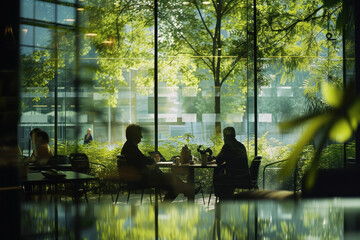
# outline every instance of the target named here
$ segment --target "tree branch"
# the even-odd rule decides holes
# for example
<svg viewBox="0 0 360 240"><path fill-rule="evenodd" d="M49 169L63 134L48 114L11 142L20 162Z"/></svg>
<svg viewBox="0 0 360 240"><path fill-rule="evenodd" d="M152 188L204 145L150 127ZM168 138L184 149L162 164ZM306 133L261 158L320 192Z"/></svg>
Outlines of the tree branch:
<svg viewBox="0 0 360 240"><path fill-rule="evenodd" d="M225 15L229 13L234 7L236 5L234 5L230 7L229 7L231 3L235 1L236 0L232 0L228 2L224 8L223 13L223 15Z"/></svg>
<svg viewBox="0 0 360 240"><path fill-rule="evenodd" d="M190 43L184 35L180 33L180 38L182 38L194 52L196 55L200 56L204 55L202 54L196 50L194 46ZM201 58L205 65L211 69L211 65L204 60L204 58ZM168 18L165 18L168 23L173 26L174 29L176 29L176 28L171 21L168 20ZM208 59L212 64L214 60L211 60L211 59L207 57L206 59Z"/></svg>
<svg viewBox="0 0 360 240"><path fill-rule="evenodd" d="M209 34L212 39L214 38L214 37L211 32L209 28L207 26L202 15L200 10L196 1L195 0L195 5L198 12L200 16L202 22L206 30Z"/></svg>
<svg viewBox="0 0 360 240"><path fill-rule="evenodd" d="M288 31L289 29L293 29L298 23L302 22L306 22L314 18L311 18L320 10L325 7L321 6L312 13L310 14L306 17L302 19L298 19L286 27L277 29L273 29L272 25L270 23L270 27L272 31L282 32L283 31ZM317 16L316 18L318 18Z"/></svg>
<svg viewBox="0 0 360 240"><path fill-rule="evenodd" d="M238 55L238 57L233 61L232 66L228 72L222 79L220 82L220 86L222 86L222 85L226 80L231 73L235 68L237 64L240 60L242 56L243 55ZM244 45L248 42L243 42L243 43L238 46Z"/></svg>

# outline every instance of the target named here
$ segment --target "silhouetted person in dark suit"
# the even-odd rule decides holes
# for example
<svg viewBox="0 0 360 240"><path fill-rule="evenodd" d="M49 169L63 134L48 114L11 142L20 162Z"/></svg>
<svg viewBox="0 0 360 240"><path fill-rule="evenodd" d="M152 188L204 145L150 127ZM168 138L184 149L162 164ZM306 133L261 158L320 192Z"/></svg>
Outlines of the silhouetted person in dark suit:
<svg viewBox="0 0 360 240"><path fill-rule="evenodd" d="M234 191L234 187L220 184L230 182L236 171L237 170L249 170L248 161L246 149L244 145L240 142L236 140L235 135L236 137L235 129L232 127L226 127L223 131L224 144L219 154L216 158L217 165L219 166L214 172L214 185L215 195L221 198L231 198ZM246 176L250 178L250 175Z"/></svg>
<svg viewBox="0 0 360 240"><path fill-rule="evenodd" d="M134 124L130 124L126 130L126 136L127 140L124 145L122 149L121 154L125 157L128 164L134 166L140 173L142 177L140 181L145 185L151 187L157 187L167 191L164 200L168 201L172 201L176 198L179 193L184 193L185 196L188 196L192 193L193 189L190 185L183 182L179 179L173 174L168 173L164 173L157 169L153 166L156 162L160 160L159 158L154 160L154 159L146 156L139 150L138 145L141 142L142 136L141 126Z"/></svg>

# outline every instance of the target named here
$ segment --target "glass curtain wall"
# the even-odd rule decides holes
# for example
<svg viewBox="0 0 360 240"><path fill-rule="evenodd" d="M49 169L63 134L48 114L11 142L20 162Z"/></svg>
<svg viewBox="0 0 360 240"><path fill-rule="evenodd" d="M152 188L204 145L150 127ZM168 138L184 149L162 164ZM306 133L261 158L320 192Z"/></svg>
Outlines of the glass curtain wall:
<svg viewBox="0 0 360 240"><path fill-rule="evenodd" d="M248 85L248 55L247 16L248 8L247 1L239 0L233 2L219 0L215 1L159 1L159 36L158 40L159 64L158 70L159 80L158 109L159 143L160 149L165 148L170 143L179 145L178 152L188 137L193 155L198 155L196 150L199 145L213 148L215 155L220 150L222 129L228 126L235 127L238 140L245 141L248 137L248 109L247 105Z"/></svg>
<svg viewBox="0 0 360 240"><path fill-rule="evenodd" d="M344 32L343 37L343 51L344 53L343 66L344 86L353 86L350 84L354 84L356 80L355 79L356 75L355 74L355 28L354 17L352 13L354 12L354 7L350 5L345 5L345 7L348 7L350 12L349 19L349 24L343 27ZM345 157L346 157L344 165L346 167L352 167L356 164L355 159L356 159L355 146L355 138L353 137L346 143L345 152L346 150ZM356 94L357 89L354 86L353 93Z"/></svg>
<svg viewBox="0 0 360 240"><path fill-rule="evenodd" d="M37 126L47 132L52 140L50 144L54 147L56 111L57 115L57 149L60 154L69 154L77 141L81 146L88 128L92 129L93 138L99 143L110 143L123 142L125 138L125 128L130 123L137 123L148 129L153 129L154 123L153 103L151 99L153 95L154 57L154 28L153 5L152 1L63 1L23 0L21 4L21 27L22 89L21 94L22 106L21 110L22 116L19 125L19 144L26 154L30 153L29 131ZM154 139L153 131L145 131L144 137L148 139ZM79 27L78 42L75 41L75 27ZM77 72L80 82L79 86L75 86L75 76ZM57 110L55 110L55 101L57 101Z"/></svg>
<svg viewBox="0 0 360 240"><path fill-rule="evenodd" d="M287 189L300 188L302 175L308 169L314 156L314 152L320 143L319 134L306 145L298 160L296 172L297 180L292 176L278 178L280 167L286 164L287 158L308 125L310 121L289 131L279 131L279 123L312 113L327 110L329 106L321 93L324 83L328 83L340 88L343 88L343 64L342 35L340 31L336 29L336 24L342 5L333 5L319 1L275 1L257 0L259 14L257 20L259 25L258 40L258 76L259 89L258 100L258 153L263 156L262 167L277 161L286 161L281 163L269 166L265 172L266 181L264 183L266 189ZM343 167L344 159L344 144L328 140L323 148L320 163L320 168L330 168ZM258 177L263 181L263 173Z"/></svg>
<svg viewBox="0 0 360 240"><path fill-rule="evenodd" d="M20 44L21 64L21 116L18 133L19 145L25 155L30 154L31 146L29 140L29 132L34 128L40 128L48 133L51 139L51 145L54 145L54 139L57 138L58 142L75 137L72 132L76 126L74 119L74 103L75 93L73 85L74 42L75 38L74 32L75 14L75 8L73 3L60 2L56 4L53 2L29 0L23 0L21 4ZM55 123L56 115L58 121ZM66 133L70 133L69 137Z"/></svg>
<svg viewBox="0 0 360 240"><path fill-rule="evenodd" d="M210 147L216 156L222 145L221 130L227 126L235 126L238 140L246 144L250 162L256 153L264 157L259 177L263 181L262 168L269 163L286 159L303 131L302 127L286 132L279 132L278 123L311 111L315 112L327 107L321 94L321 83L328 82L342 87L344 77L342 35L336 28L336 22L341 6L323 5L321 0L270 1L266 0L158 1L157 16L158 39L155 39L154 1L116 1L112 0L60 1L21 0L21 82L23 87L21 93L21 119L19 125L19 145L25 154L30 154L29 131L37 126L49 133L53 146L56 137L58 154L70 154L76 141L81 145L87 129L91 128L93 132L93 146L105 146L110 151L121 148L125 138L125 128L130 123L136 123L144 127L142 150L154 150L155 144L167 159L180 154L181 147L188 143L193 154L198 157L197 146ZM344 145L329 141L326 146L323 167L341 167L344 163ZM291 189L295 186L293 180L280 181L276 178L278 171L276 166L267 170L265 188L282 188ZM319 139L314 139L300 157L299 170L302 175L308 165ZM351 53L346 57L346 78L352 78ZM155 97L154 80L155 72L158 77L158 93ZM155 52L158 56L157 70L154 66ZM76 73L81 81L79 86L75 85ZM345 52L351 52L351 46L347 46ZM155 138L155 123L157 127L157 138ZM352 142L348 149L350 157Z"/></svg>

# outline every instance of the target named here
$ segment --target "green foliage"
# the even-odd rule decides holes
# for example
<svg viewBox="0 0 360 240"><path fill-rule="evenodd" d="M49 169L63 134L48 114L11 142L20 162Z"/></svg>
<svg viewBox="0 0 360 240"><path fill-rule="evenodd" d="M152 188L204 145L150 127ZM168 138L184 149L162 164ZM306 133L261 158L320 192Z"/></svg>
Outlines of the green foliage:
<svg viewBox="0 0 360 240"><path fill-rule="evenodd" d="M101 179L108 174L112 172L117 169L116 160L117 160L116 156L120 155L121 151L122 143L117 143L115 146L117 147L110 147L106 143L102 143L97 141L92 141L88 144L84 145L78 143L83 141L80 140L76 142L70 142L66 141L65 143L58 143L58 155L68 155L76 152L81 153L85 153L88 157L90 162L95 164L90 164L91 174L95 175ZM105 168L99 165L96 165L97 163L105 166Z"/></svg>
<svg viewBox="0 0 360 240"><path fill-rule="evenodd" d="M195 138L195 136L191 133L184 133L183 137L182 135L181 137L185 140L187 145L189 145L190 141L190 138Z"/></svg>
<svg viewBox="0 0 360 240"><path fill-rule="evenodd" d="M47 50L36 50L31 54L27 56L25 55L21 56L21 63L23 75L22 77L23 81L23 89L33 94L39 93L46 97L49 91L49 85L48 87L49 82L53 79L55 74L54 67L54 61L50 57L50 52ZM39 101L41 97L34 97L32 101Z"/></svg>
<svg viewBox="0 0 360 240"><path fill-rule="evenodd" d="M314 183L317 169L320 165L321 153L328 137L335 141L344 142L348 140L356 129L360 121L360 97L353 92L353 83L350 83L344 91L332 85L326 84L322 84L323 91L322 91L324 100L329 106L329 108L315 113L311 113L281 124L281 129L286 130L306 124L307 126L294 148L289 158L282 170L282 175L289 175L297 164L298 158L305 146L316 136L320 136L320 142L316 148L310 170L309 181L305 184L310 189Z"/></svg>
<svg viewBox="0 0 360 240"><path fill-rule="evenodd" d="M103 93L108 96L108 105L115 107L117 104L117 97L120 87L128 85L124 78L124 71L129 71L130 68L135 69L148 69L153 67L152 59L153 39L150 29L152 23L151 18L152 14L149 7L149 1L118 1L114 4L112 0L101 1L95 0L88 0L88 21L87 32L98 34L88 40L94 47L98 56L97 61L98 66L95 72L94 79L97 85L103 88ZM154 75L152 74L146 74L145 79ZM143 86L149 86L148 84Z"/></svg>
<svg viewBox="0 0 360 240"><path fill-rule="evenodd" d="M80 144L76 145L75 142L67 142L58 144L58 155L68 155L74 152L86 153L90 162L104 164L106 168L94 165L92 167L92 174L102 178L116 169L116 156L120 154L123 143L118 143L110 148L107 144L93 141L89 144L84 145ZM263 156L259 174L259 186L262 187L264 166L275 161L286 160L292 153L294 145L284 145L276 139L268 139L267 132L258 139L258 155ZM343 166L343 144L330 144L322 150L319 161L319 167L324 168L335 168ZM279 175L279 171L273 170L273 167L286 167L287 162L272 166L266 170L266 178L265 187L270 189L277 188L293 190L293 173L294 169L289 169L290 176L286 177ZM305 146L299 155L299 160L297 164L297 190L300 189L305 172L309 170L314 159L315 148L311 144ZM174 156L179 156L182 148L185 144L183 136L173 137L168 136L168 140L162 142L158 149L163 154L165 158L169 160ZM211 169L195 169L195 181L200 182L206 191L210 191L212 183L213 174ZM220 135L214 135L211 139L213 145L211 148L214 156L218 155L223 145L223 141ZM245 146L248 146L247 153L248 151L249 166L254 157L254 148L255 140L253 138L244 141ZM150 144L150 140L146 140L139 144L139 148L145 155L154 150L154 145ZM355 156L355 142L353 141L347 145L347 152L348 156ZM197 151L198 144L189 144L189 148L195 157L200 158L200 154ZM82 139L77 142L81 143Z"/></svg>

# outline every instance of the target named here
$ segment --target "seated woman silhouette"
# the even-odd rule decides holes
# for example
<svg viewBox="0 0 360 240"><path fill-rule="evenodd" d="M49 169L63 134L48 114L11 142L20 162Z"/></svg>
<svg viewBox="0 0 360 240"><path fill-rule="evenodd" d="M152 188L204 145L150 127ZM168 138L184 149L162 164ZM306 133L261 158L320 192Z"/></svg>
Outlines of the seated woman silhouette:
<svg viewBox="0 0 360 240"><path fill-rule="evenodd" d="M169 173L164 173L150 165L154 165L160 159L155 160L151 158L146 156L139 150L138 145L141 141L142 137L142 131L140 126L135 124L130 124L126 129L126 141L122 149L121 154L125 157L128 164L134 166L141 175L141 182L146 186L152 187L156 187L167 191L167 192L164 198L165 201L172 201L176 198L179 193L183 193L187 197L191 195L193 190L190 184L184 183L173 174Z"/></svg>
<svg viewBox="0 0 360 240"><path fill-rule="evenodd" d="M25 161L35 163L33 164L39 165L43 165L47 164L49 160L53 155L53 154L49 145L49 137L47 133L43 131L39 130L40 131L36 131L33 133L31 135L33 141L34 149L33 153L29 158L25 159Z"/></svg>

